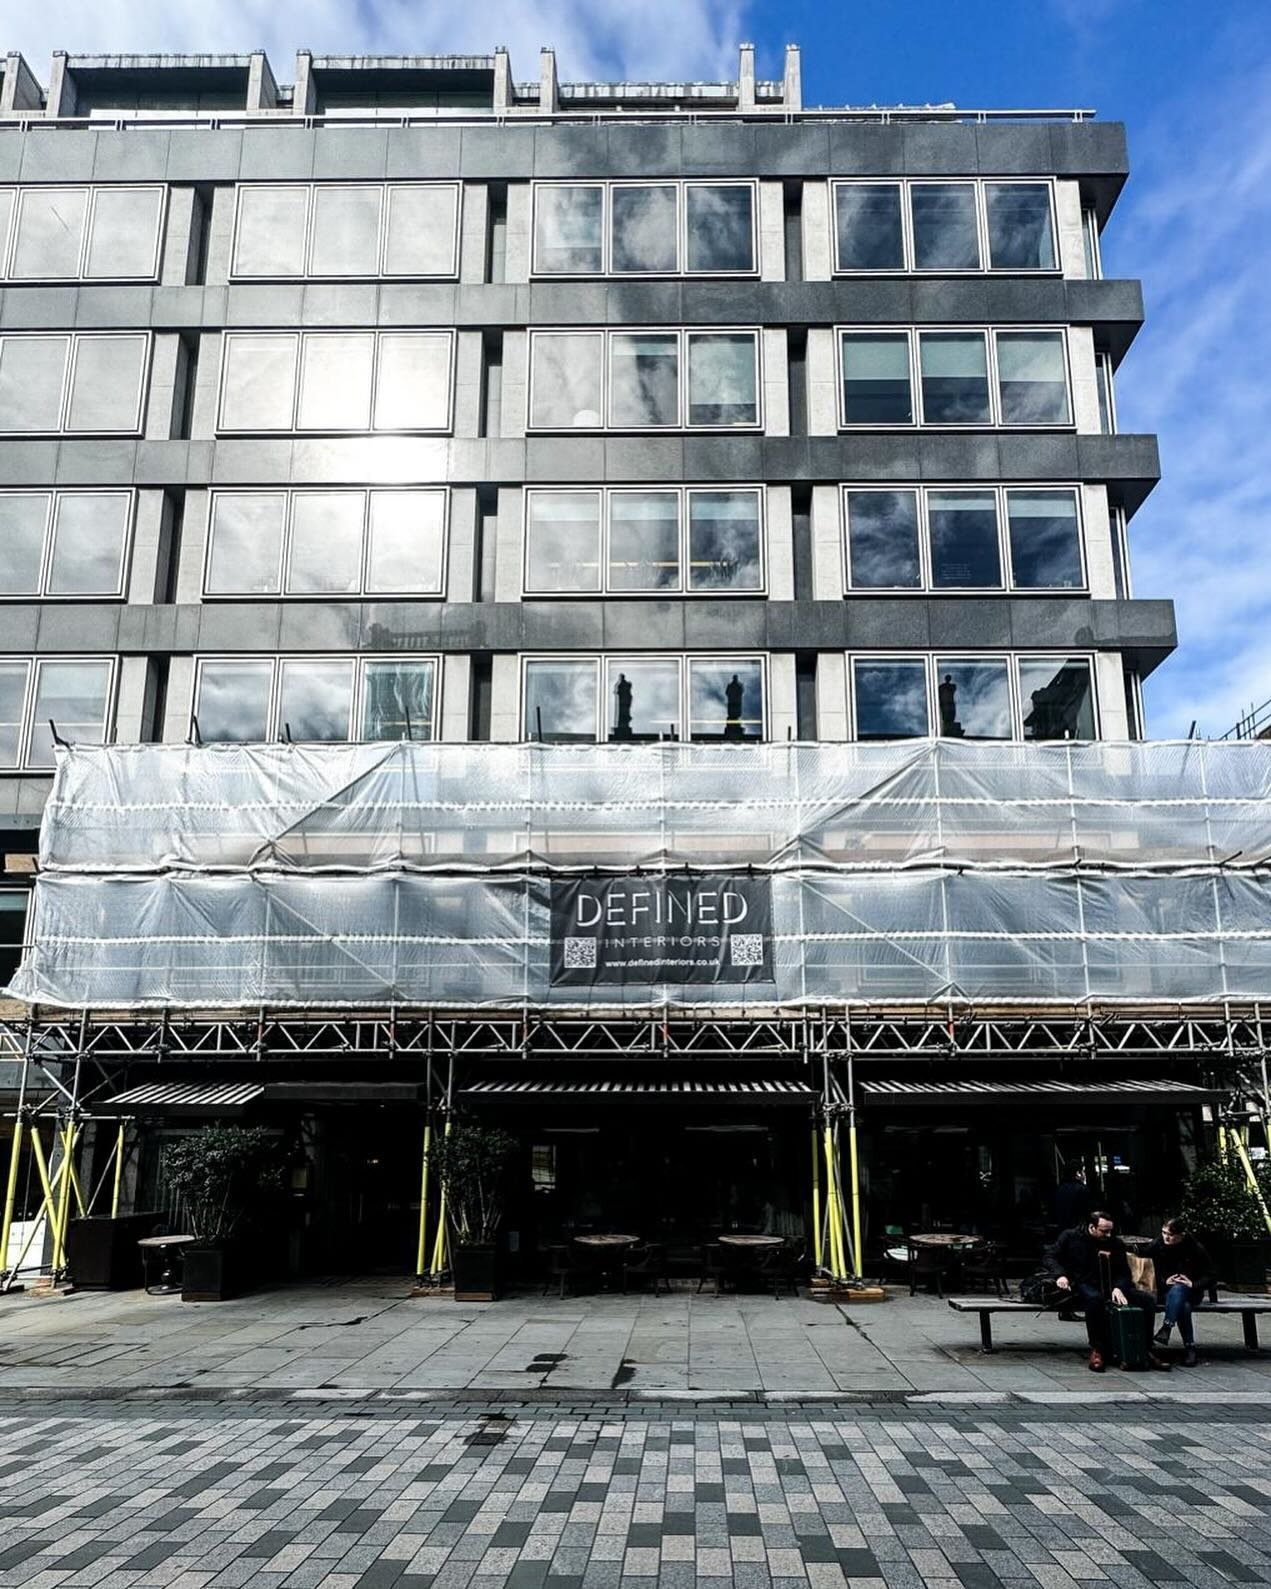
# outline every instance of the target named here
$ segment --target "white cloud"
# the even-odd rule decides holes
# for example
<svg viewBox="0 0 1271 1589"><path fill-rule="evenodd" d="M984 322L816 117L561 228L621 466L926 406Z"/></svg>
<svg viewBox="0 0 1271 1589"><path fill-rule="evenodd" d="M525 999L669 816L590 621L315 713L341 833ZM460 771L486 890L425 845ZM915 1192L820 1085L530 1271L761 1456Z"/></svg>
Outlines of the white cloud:
<svg viewBox="0 0 1271 1589"><path fill-rule="evenodd" d="M265 47L278 79L290 82L295 49L308 48L320 53L489 53L497 43L510 48L514 73L519 81L537 79L539 46L554 46L562 80L619 77L661 79L734 77L745 0L645 0L637 5L624 0L521 0L514 6L494 0L215 0L93 0L47 0L41 4L14 10L6 21L4 45L21 50L42 81L54 48L76 53L239 52Z"/></svg>

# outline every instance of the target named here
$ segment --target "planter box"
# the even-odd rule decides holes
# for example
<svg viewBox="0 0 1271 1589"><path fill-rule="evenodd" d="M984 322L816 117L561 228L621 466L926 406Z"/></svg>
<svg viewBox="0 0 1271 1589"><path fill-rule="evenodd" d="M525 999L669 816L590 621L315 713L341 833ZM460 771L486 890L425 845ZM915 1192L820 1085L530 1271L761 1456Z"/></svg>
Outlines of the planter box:
<svg viewBox="0 0 1271 1589"><path fill-rule="evenodd" d="M143 1285L143 1266L138 1241L153 1234L164 1217L158 1212L142 1212L118 1217L92 1216L73 1219L68 1224L66 1243L68 1269L75 1289L133 1289Z"/></svg>
<svg viewBox="0 0 1271 1589"><path fill-rule="evenodd" d="M198 1247L191 1245L182 1250L182 1301L224 1301L237 1294L241 1277L233 1249L225 1247Z"/></svg>
<svg viewBox="0 0 1271 1589"><path fill-rule="evenodd" d="M1267 1288L1267 1242L1260 1239L1234 1238L1224 1233L1211 1233L1200 1238L1213 1259L1218 1276L1230 1289L1248 1292L1265 1292Z"/></svg>
<svg viewBox="0 0 1271 1589"><path fill-rule="evenodd" d="M501 1256L496 1245L474 1244L465 1246L454 1246L453 1253L454 1296L456 1301L482 1302L495 1300L502 1291L502 1269Z"/></svg>

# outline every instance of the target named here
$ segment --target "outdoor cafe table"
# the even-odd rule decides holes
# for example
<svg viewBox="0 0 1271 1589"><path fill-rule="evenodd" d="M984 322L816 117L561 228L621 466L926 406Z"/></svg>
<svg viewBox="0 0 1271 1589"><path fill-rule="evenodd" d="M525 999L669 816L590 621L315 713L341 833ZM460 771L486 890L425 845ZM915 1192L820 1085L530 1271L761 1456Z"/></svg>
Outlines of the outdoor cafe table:
<svg viewBox="0 0 1271 1589"><path fill-rule="evenodd" d="M737 1248L759 1249L779 1247L783 1244L784 1238L772 1235L750 1234L719 1235L718 1239L719 1245Z"/></svg>
<svg viewBox="0 0 1271 1589"><path fill-rule="evenodd" d="M634 1235L618 1233L609 1233L578 1236L574 1238L575 1244L595 1249L613 1249L633 1246L638 1243L639 1238Z"/></svg>
<svg viewBox="0 0 1271 1589"><path fill-rule="evenodd" d="M908 1239L912 1245L936 1248L943 1247L954 1250L977 1245L983 1240L980 1236L969 1233L945 1232L912 1234Z"/></svg>

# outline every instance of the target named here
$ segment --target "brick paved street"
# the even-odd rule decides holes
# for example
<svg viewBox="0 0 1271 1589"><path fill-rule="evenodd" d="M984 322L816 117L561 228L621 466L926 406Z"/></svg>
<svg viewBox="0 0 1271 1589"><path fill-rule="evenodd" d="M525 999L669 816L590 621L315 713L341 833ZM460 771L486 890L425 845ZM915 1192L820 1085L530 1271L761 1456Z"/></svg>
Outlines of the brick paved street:
<svg viewBox="0 0 1271 1589"><path fill-rule="evenodd" d="M523 1405L476 1417L454 1409L235 1406L222 1403L14 1405L0 1405L1 1585L92 1587L246 1585L349 1589L656 1585L854 1585L861 1589L991 1589L1000 1583L1036 1586L1271 1583L1271 1424L1265 1409L1105 1414L1062 1410L728 1412L648 1407L639 1413L575 1415Z"/></svg>

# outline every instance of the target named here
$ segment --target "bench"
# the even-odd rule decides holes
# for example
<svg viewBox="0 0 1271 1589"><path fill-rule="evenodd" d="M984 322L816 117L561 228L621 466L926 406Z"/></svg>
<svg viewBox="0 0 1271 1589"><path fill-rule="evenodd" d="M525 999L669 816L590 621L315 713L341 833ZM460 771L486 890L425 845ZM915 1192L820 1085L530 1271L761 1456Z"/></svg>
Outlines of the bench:
<svg viewBox="0 0 1271 1589"><path fill-rule="evenodd" d="M946 1298L949 1307L960 1313L979 1313L981 1352L990 1353L994 1350L991 1319L993 1314L1048 1314L1074 1320L1082 1317L1080 1309L1041 1308L1034 1303L977 1296ZM1194 1305L1194 1313L1240 1314L1245 1346L1250 1353L1260 1351L1257 1327L1258 1315L1271 1313L1271 1297L1232 1296L1228 1295L1215 1300L1205 1300Z"/></svg>

